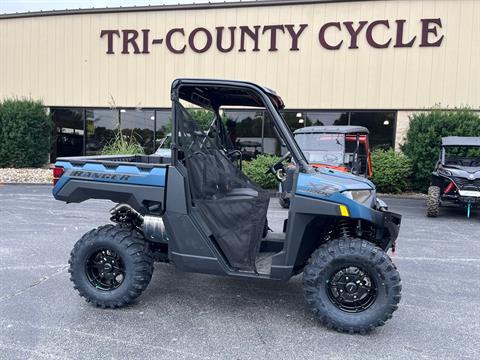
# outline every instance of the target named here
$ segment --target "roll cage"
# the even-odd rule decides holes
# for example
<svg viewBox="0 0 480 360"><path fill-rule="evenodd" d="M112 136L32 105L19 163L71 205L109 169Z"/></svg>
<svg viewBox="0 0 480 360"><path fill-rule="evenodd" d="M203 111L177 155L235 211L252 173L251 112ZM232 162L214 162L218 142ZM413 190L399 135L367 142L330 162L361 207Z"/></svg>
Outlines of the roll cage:
<svg viewBox="0 0 480 360"><path fill-rule="evenodd" d="M260 107L265 108L271 117L275 131L279 137L284 143L301 171L307 171L309 167L308 162L294 139L293 135L279 111L284 107L282 99L272 90L247 82L238 81L203 79L178 79L173 82L171 90L172 109L172 165L178 164L179 157L178 138L178 126L176 113L177 109L176 103L183 100L205 109L213 111L217 120L217 127L222 137L226 136L219 112L220 107L227 106Z"/></svg>

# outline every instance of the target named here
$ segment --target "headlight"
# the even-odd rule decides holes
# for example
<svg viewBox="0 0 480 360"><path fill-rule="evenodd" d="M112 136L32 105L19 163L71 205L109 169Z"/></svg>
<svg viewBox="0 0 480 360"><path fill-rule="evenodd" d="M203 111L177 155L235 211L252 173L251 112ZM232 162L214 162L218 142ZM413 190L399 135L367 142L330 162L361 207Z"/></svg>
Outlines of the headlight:
<svg viewBox="0 0 480 360"><path fill-rule="evenodd" d="M438 169L438 173L441 175L446 176L450 176L452 175L451 171L448 170L440 167Z"/></svg>
<svg viewBox="0 0 480 360"><path fill-rule="evenodd" d="M370 190L349 190L351 191L346 191L342 192L343 195L352 200L356 201L360 203L364 203L368 201L372 195L372 191Z"/></svg>

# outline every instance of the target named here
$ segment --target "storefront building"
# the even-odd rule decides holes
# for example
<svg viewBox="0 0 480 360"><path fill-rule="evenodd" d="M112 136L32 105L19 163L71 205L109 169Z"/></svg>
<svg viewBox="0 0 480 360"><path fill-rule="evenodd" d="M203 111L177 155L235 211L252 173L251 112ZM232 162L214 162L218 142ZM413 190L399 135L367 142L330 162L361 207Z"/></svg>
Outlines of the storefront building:
<svg viewBox="0 0 480 360"><path fill-rule="evenodd" d="M286 103L284 115L291 129L311 125L361 125L369 128L373 147L398 147L405 135L411 113L436 106L448 109L464 106L480 111L480 2L471 0L307 1L266 1L59 11L0 15L0 97L28 97L41 100L50 110L56 125L56 142L51 157L99 153L118 127L136 137L150 154L168 131L170 119L169 91L172 80L179 77L221 78L251 81L276 90ZM263 113L254 109L225 109L225 116L236 125L237 137L256 142L262 152L274 152L269 144L270 126Z"/></svg>

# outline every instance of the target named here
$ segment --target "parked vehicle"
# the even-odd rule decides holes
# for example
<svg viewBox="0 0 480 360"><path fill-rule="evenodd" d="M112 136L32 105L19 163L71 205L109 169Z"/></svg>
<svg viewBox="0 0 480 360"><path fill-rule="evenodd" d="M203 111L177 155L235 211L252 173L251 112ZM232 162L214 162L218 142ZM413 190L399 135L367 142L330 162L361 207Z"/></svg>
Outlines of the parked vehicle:
<svg viewBox="0 0 480 360"><path fill-rule="evenodd" d="M440 206L444 204L453 204L467 209L467 217L470 217L472 207L478 207L480 203L480 137L466 137L452 136L442 138L442 142L438 161L432 174L432 178L431 185L428 189L428 194L426 208L426 214L430 217L437 217L440 213Z"/></svg>
<svg viewBox="0 0 480 360"><path fill-rule="evenodd" d="M329 327L352 333L364 333L384 324L397 308L401 295L401 282L399 274L386 251L395 246L401 220L401 215L379 209L374 185L365 178L324 168L312 168L295 141L280 113L284 102L271 90L246 82L218 80L178 79L171 85L172 115L171 160L158 156L109 156L62 158L55 163L53 196L66 202L80 202L90 199L108 199L118 204L110 211L113 224L102 226L87 233L75 244L70 260L70 273L74 286L86 300L104 308L116 308L130 303L144 291L152 277L154 260L171 263L179 270L243 278L286 280L303 271L304 296L315 316ZM296 165L289 215L284 224L284 232L274 233L266 230L269 193L256 185L234 165L236 153L226 151L223 142L226 138L219 110L223 106L263 107L273 121L276 131L287 147ZM180 99L215 112L216 128L206 135L182 105ZM266 171L275 172L284 165L279 162Z"/></svg>
<svg viewBox="0 0 480 360"><path fill-rule="evenodd" d="M323 167L351 173L357 175L369 178L373 175L370 154L370 148L368 138L369 132L367 128L359 126L311 126L294 130L295 139L311 166L316 167ZM292 189L295 164L290 164L287 168L286 173L277 175L280 181L279 193L280 191L279 202L282 207L288 208L290 204L290 194Z"/></svg>

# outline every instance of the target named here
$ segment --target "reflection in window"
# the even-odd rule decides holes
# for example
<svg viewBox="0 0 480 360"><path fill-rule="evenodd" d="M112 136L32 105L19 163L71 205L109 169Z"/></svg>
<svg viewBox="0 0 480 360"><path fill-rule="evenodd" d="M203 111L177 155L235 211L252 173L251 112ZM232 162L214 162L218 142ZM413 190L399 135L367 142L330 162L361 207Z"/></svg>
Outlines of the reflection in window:
<svg viewBox="0 0 480 360"><path fill-rule="evenodd" d="M269 115L265 112L264 126L263 153L267 154L280 156L286 153L286 147L282 147L282 142L275 131L273 121Z"/></svg>
<svg viewBox="0 0 480 360"><path fill-rule="evenodd" d="M310 126L307 124L305 124L305 120L303 117L302 113L294 111L284 111L282 114L288 126L292 132L300 128L306 126Z"/></svg>
<svg viewBox="0 0 480 360"><path fill-rule="evenodd" d="M264 151L263 134L263 122L264 112L260 110L261 111L223 110L226 117L226 127L234 147L242 152L243 159L248 160L252 159Z"/></svg>
<svg viewBox="0 0 480 360"><path fill-rule="evenodd" d="M104 146L109 142L113 140L115 134L114 130L118 128L119 123L118 110L105 110L87 109L86 114L86 130L87 134L86 141L86 155L95 155L100 154Z"/></svg>
<svg viewBox="0 0 480 360"><path fill-rule="evenodd" d="M283 115L289 127L293 131L305 126L333 126L356 125L366 127L370 133L370 144L372 148L391 148L394 144L395 118L395 111L346 112L316 111L285 111Z"/></svg>
<svg viewBox="0 0 480 360"><path fill-rule="evenodd" d="M52 109L52 116L56 129L55 140L55 144L51 158L53 162L57 157L78 156L83 155L83 143L84 139L83 120L83 109L70 109L67 108L63 109Z"/></svg>
<svg viewBox="0 0 480 360"><path fill-rule="evenodd" d="M343 125L348 125L348 113L344 112L321 112L299 111L285 111L283 115L290 129L294 131L300 128L308 126L320 126Z"/></svg>
<svg viewBox="0 0 480 360"><path fill-rule="evenodd" d="M339 126L348 124L348 113L344 112L311 112L307 111L309 112L302 113L305 118L307 123L311 126Z"/></svg>
<svg viewBox="0 0 480 360"><path fill-rule="evenodd" d="M369 140L371 149L380 148L387 149L394 146L395 116L395 112L392 111L388 112L352 112L350 118L350 125L354 125L366 127L370 133Z"/></svg>
<svg viewBox="0 0 480 360"><path fill-rule="evenodd" d="M122 109L120 112L120 127L122 131L122 134L128 137L134 137L139 144L143 147L146 154L152 154L154 151L154 128L155 118L154 111L137 109L133 110L126 110Z"/></svg>
<svg viewBox="0 0 480 360"><path fill-rule="evenodd" d="M170 148L171 130L172 126L171 121L171 110L157 110L155 113L156 118L155 139L156 144L155 145L156 150L160 147L162 148L169 149Z"/></svg>

